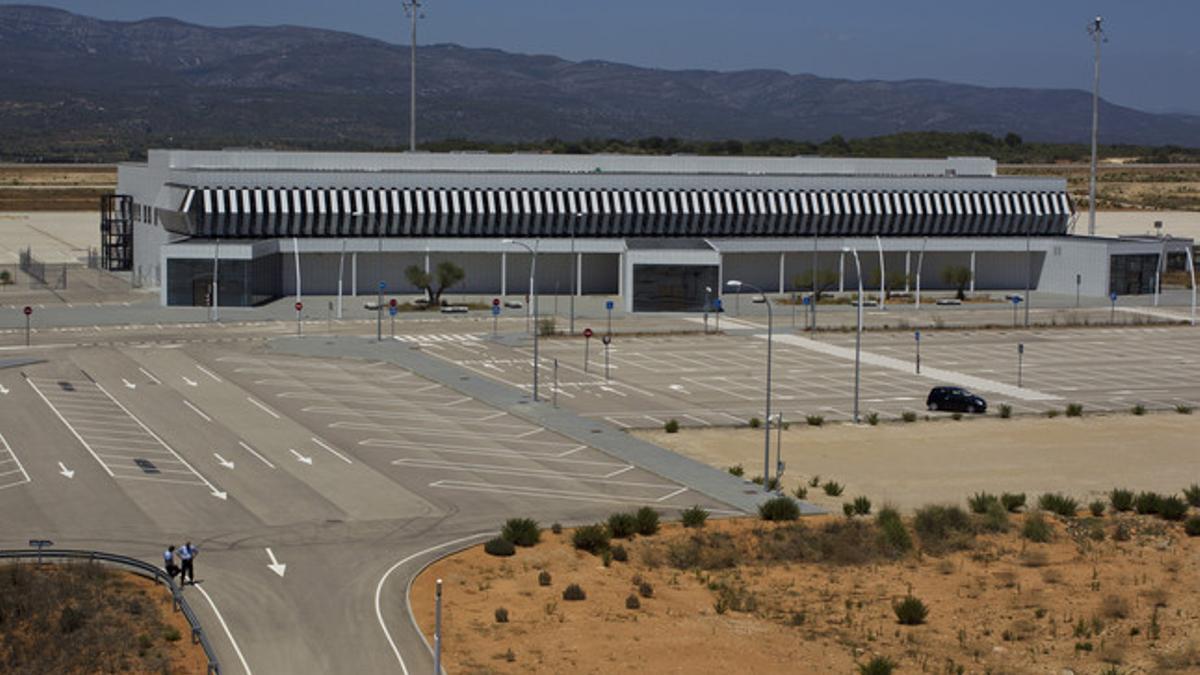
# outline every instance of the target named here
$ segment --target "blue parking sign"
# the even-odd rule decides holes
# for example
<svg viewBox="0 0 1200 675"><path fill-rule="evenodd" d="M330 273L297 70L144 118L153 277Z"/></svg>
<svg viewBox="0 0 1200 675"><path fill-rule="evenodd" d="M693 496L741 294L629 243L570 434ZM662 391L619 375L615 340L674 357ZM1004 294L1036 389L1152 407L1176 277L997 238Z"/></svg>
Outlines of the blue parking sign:
<svg viewBox="0 0 1200 675"><path fill-rule="evenodd" d="M380 281L378 286L381 291L386 289L386 282L382 281Z"/></svg>
<svg viewBox="0 0 1200 675"><path fill-rule="evenodd" d="M613 310L615 306L615 302L611 300L607 300L609 301L606 301L606 310Z"/></svg>
<svg viewBox="0 0 1200 675"><path fill-rule="evenodd" d="M394 317L398 312L398 308L395 306L390 306L389 309L389 314Z"/></svg>
<svg viewBox="0 0 1200 675"><path fill-rule="evenodd" d="M1118 297L1118 296L1117 292L1113 291L1110 295L1110 300L1115 303L1117 301Z"/></svg>
<svg viewBox="0 0 1200 675"><path fill-rule="evenodd" d="M498 305L493 305L491 308L491 313L494 315L492 316L496 316L500 315L501 311L501 307Z"/></svg>
<svg viewBox="0 0 1200 675"><path fill-rule="evenodd" d="M719 311L722 307L722 301L720 298L716 298L713 303L715 308Z"/></svg>

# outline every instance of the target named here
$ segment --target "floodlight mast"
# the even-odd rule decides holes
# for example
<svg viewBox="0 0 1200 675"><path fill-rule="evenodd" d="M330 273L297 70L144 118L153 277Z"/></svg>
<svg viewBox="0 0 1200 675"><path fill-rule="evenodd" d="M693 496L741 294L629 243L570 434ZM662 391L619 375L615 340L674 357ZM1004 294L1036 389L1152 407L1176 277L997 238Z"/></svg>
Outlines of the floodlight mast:
<svg viewBox="0 0 1200 675"><path fill-rule="evenodd" d="M1101 43L1107 41L1104 33L1102 17L1098 16L1089 25L1087 30L1094 40L1095 45L1092 111L1091 158L1089 182L1089 215L1088 236L1094 236L1096 224L1097 175L1098 159L1098 130L1099 112L1098 107L1101 52Z"/></svg>
<svg viewBox="0 0 1200 675"><path fill-rule="evenodd" d="M406 13L410 18L411 22L410 59L410 123L409 152L416 152L416 84L417 28L418 20L425 17L421 12L422 0L404 0L403 5Z"/></svg>

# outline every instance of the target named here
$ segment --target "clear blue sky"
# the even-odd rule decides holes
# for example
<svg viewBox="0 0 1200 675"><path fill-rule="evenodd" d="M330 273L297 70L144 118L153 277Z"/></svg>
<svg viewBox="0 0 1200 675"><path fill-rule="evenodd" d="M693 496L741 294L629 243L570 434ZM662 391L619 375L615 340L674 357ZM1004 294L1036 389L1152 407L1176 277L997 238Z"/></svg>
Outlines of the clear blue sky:
<svg viewBox="0 0 1200 675"><path fill-rule="evenodd" d="M1103 95L1114 102L1152 111L1200 111L1200 0L841 0L837 2L790 0L613 0L592 3L575 0L426 0L419 42L447 42L519 52L552 54L573 60L600 59L655 67L720 69L771 68L792 72L858 79L932 78L985 85L1091 88L1091 48L1085 28L1090 16L1104 15L1111 40L1105 45ZM134 19L165 15L210 26L291 24L343 30L408 44L408 28L400 0L271 0L53 0L54 6L103 18Z"/></svg>

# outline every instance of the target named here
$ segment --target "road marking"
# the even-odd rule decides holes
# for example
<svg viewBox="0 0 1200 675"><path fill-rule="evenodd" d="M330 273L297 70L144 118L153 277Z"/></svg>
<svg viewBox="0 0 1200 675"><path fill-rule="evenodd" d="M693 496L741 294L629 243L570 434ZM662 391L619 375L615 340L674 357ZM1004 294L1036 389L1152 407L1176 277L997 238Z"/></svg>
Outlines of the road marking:
<svg viewBox="0 0 1200 675"><path fill-rule="evenodd" d="M311 457L307 457L298 452L297 450L288 448L289 450L299 462L309 465L313 465L313 460Z"/></svg>
<svg viewBox="0 0 1200 675"><path fill-rule="evenodd" d="M198 364L195 366L202 372L214 380L215 382L220 383L222 382L221 378L220 378L212 372L202 366Z"/></svg>
<svg viewBox="0 0 1200 675"><path fill-rule="evenodd" d="M6 387L4 385L0 384L0 394L6 395L8 394L10 390Z"/></svg>
<svg viewBox="0 0 1200 675"><path fill-rule="evenodd" d="M31 380L27 378L26 380L33 389L52 410L68 429L111 477L115 477L114 473L85 440L80 434L66 419L62 414L49 400Z"/></svg>
<svg viewBox="0 0 1200 675"><path fill-rule="evenodd" d="M194 412L206 421L211 423L212 419L210 417L186 399L182 402Z"/></svg>
<svg viewBox="0 0 1200 675"><path fill-rule="evenodd" d="M287 565L278 563L278 562L270 547L264 548L271 562L268 567L281 578L284 577L286 571Z"/></svg>
<svg viewBox="0 0 1200 675"><path fill-rule="evenodd" d="M661 497L656 501L661 502L683 493L689 488L683 487L665 496Z"/></svg>
<svg viewBox="0 0 1200 675"><path fill-rule="evenodd" d="M136 384L132 383L128 379L122 378L122 381L125 387L132 390L136 388Z"/></svg>
<svg viewBox="0 0 1200 675"><path fill-rule="evenodd" d="M350 459L320 439L312 436L311 440L315 443L346 463L350 464L354 463Z"/></svg>
<svg viewBox="0 0 1200 675"><path fill-rule="evenodd" d="M32 482L30 477L17 457L6 439L0 433L0 444L2 444L4 452L0 454L0 464L7 463L8 460L3 460L3 455L7 454L18 468L14 471L10 471L5 474L0 474L0 476L18 472L23 476L23 480L18 482L0 485L0 489L16 486Z"/></svg>
<svg viewBox="0 0 1200 675"><path fill-rule="evenodd" d="M357 443L361 446L372 447L389 447L412 448L442 452L459 450L502 454L522 452L503 447L490 447L477 445L469 446L450 445L442 443L421 442L402 439L385 439L369 438ZM587 447L583 445L575 445L559 453L521 453L526 456L555 458L567 456ZM524 441L526 445L536 444L563 447L569 443L542 441Z"/></svg>
<svg viewBox="0 0 1200 675"><path fill-rule="evenodd" d="M607 480L612 476L632 468L628 466L621 470L604 474L570 473L550 469L522 468L481 464L471 464L419 458L402 458L391 461L392 465L452 471L467 471L526 477L535 477L552 480L572 480L630 487L665 488L670 486L658 484L628 482Z"/></svg>
<svg viewBox="0 0 1200 675"><path fill-rule="evenodd" d="M214 455L218 461L220 465L231 470L235 468L235 463L231 461L225 460L220 454L213 452Z"/></svg>
<svg viewBox="0 0 1200 675"><path fill-rule="evenodd" d="M210 596L201 585L193 585L205 598L209 604L231 644L246 674L247 675L252 675L251 671L241 650L231 632L226 622Z"/></svg>
<svg viewBox="0 0 1200 675"><path fill-rule="evenodd" d="M261 409L276 419L281 419L281 416L263 404L254 399L250 397L247 397L247 400Z"/></svg>
<svg viewBox="0 0 1200 675"><path fill-rule="evenodd" d="M632 428L632 426L621 421L611 416L605 416L604 419L609 422L624 429Z"/></svg>
<svg viewBox="0 0 1200 675"><path fill-rule="evenodd" d="M623 468L612 472L603 476L605 478L611 478L626 472L634 469L636 467L633 465L629 465Z"/></svg>
<svg viewBox="0 0 1200 675"><path fill-rule="evenodd" d="M273 464L247 444L245 442L239 441L240 446L259 460L272 469L277 468Z"/></svg>
<svg viewBox="0 0 1200 675"><path fill-rule="evenodd" d="M185 376L181 376L182 380L189 386L193 387L197 387L199 385L196 381L189 378Z"/></svg>
<svg viewBox="0 0 1200 675"><path fill-rule="evenodd" d="M653 505L661 508L684 509L689 507L663 504L651 498L622 497L600 493L593 493L586 495L576 492L508 485L449 480L440 480L429 484L430 487L445 489L504 494L518 496L537 497L575 501L610 503L633 505ZM706 509L713 513L737 515L742 512L719 509Z"/></svg>
<svg viewBox="0 0 1200 675"><path fill-rule="evenodd" d="M60 461L58 465L60 468L60 474L64 476L69 479L73 478L75 471L67 468L64 463Z"/></svg>
<svg viewBox="0 0 1200 675"><path fill-rule="evenodd" d="M399 664L404 675L409 675L409 671L397 645L389 631L383 617L381 599L383 586L390 575L396 570L411 561L438 550L476 539L493 536L492 532L471 535L433 546L413 554L397 562L384 572L377 584L374 599L376 618ZM408 599L411 582L411 578L405 589L404 595L406 606L408 606L410 622L415 627L415 622ZM417 634L421 634L418 629Z"/></svg>
<svg viewBox="0 0 1200 675"><path fill-rule="evenodd" d="M163 384L160 380L144 368L140 367L138 369L152 381L156 384Z"/></svg>

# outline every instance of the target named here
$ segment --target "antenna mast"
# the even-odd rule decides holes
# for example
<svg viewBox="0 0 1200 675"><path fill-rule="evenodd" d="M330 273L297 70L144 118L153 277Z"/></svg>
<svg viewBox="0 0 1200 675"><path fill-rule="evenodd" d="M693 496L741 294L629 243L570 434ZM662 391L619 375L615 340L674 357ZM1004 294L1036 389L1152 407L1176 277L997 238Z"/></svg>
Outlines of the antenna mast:
<svg viewBox="0 0 1200 675"><path fill-rule="evenodd" d="M410 152L416 152L416 82L417 28L418 20L425 17L421 12L422 0L403 0L403 6L411 21L411 38L410 47L411 51L410 64L410 124L409 147Z"/></svg>
<svg viewBox="0 0 1200 675"><path fill-rule="evenodd" d="M1100 73L1101 43L1107 41L1102 24L1104 18L1097 16L1087 29L1095 43L1093 94L1092 109L1091 154L1089 189L1089 215L1088 236L1094 236L1096 224L1096 206L1098 151L1097 147L1099 112L1098 108Z"/></svg>

